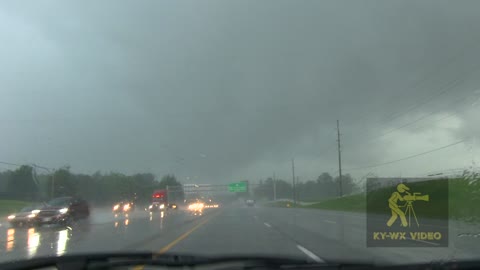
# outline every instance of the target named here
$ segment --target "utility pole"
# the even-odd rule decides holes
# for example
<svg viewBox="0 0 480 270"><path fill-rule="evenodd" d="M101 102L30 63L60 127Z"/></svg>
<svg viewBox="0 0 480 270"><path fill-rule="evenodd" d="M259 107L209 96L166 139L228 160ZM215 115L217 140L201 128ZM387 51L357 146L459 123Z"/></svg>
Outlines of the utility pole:
<svg viewBox="0 0 480 270"><path fill-rule="evenodd" d="M296 206L296 195L295 197L296 191L295 174L295 169L294 160L292 157L292 177L293 187L292 185L293 189L293 205Z"/></svg>
<svg viewBox="0 0 480 270"><path fill-rule="evenodd" d="M169 185L166 185L166 198L165 202L166 202L165 208L169 208L168 207L170 200L169 189Z"/></svg>
<svg viewBox="0 0 480 270"><path fill-rule="evenodd" d="M337 120L337 136L338 152L338 156L339 174L339 192L341 198L343 196L342 179L341 159L341 150L340 133L339 120Z"/></svg>
<svg viewBox="0 0 480 270"><path fill-rule="evenodd" d="M276 201L276 180L275 171L273 174L273 200Z"/></svg>
<svg viewBox="0 0 480 270"><path fill-rule="evenodd" d="M53 200L54 196L55 186L55 182L54 173L52 173L52 177L51 188L51 197Z"/></svg>
<svg viewBox="0 0 480 270"><path fill-rule="evenodd" d="M298 200L299 197L297 191L296 193L296 188L295 191L295 197L297 202ZM300 180L298 175L296 178L296 184L300 183Z"/></svg>

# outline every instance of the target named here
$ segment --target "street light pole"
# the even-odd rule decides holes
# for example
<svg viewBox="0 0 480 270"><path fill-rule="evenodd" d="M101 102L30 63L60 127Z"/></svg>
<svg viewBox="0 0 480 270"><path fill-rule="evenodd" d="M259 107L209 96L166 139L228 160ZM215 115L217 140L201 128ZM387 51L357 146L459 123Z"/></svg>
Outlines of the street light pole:
<svg viewBox="0 0 480 270"><path fill-rule="evenodd" d="M35 165L37 164L32 164L33 167L42 169L46 171L52 175L51 194L50 195L52 200L54 197L54 190L55 180L54 175L55 171L54 169L52 170L48 168L41 166Z"/></svg>
<svg viewBox="0 0 480 270"><path fill-rule="evenodd" d="M293 189L293 205L296 206L296 191L295 174L295 167L294 160L292 157L292 177L293 187L292 185Z"/></svg>
<svg viewBox="0 0 480 270"><path fill-rule="evenodd" d="M55 182L54 173L52 173L52 178L51 193L51 197L53 200L54 196L54 188Z"/></svg>
<svg viewBox="0 0 480 270"><path fill-rule="evenodd" d="M338 157L339 175L339 194L341 198L343 196L342 177L341 157L341 148L340 135L340 131L339 120L337 120L337 137Z"/></svg>
<svg viewBox="0 0 480 270"><path fill-rule="evenodd" d="M169 185L166 185L166 198L167 196L166 201L166 205L169 205L170 198L169 193Z"/></svg>
<svg viewBox="0 0 480 270"><path fill-rule="evenodd" d="M276 201L276 180L275 173L273 173L273 200Z"/></svg>

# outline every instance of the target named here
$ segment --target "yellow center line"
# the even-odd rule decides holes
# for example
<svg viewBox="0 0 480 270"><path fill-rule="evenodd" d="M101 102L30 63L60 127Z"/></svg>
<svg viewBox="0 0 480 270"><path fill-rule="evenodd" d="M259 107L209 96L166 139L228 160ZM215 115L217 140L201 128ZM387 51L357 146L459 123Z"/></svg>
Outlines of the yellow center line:
<svg viewBox="0 0 480 270"><path fill-rule="evenodd" d="M209 221L218 215L219 215L220 211L219 211L201 222L192 228L164 247L157 252L158 255L165 253L181 241L185 239L187 237L192 233Z"/></svg>
<svg viewBox="0 0 480 270"><path fill-rule="evenodd" d="M187 237L192 233L212 219L220 214L222 212L220 209L220 211L212 215L201 222L186 232L181 235L173 241L161 249L156 253L156 255L160 255L166 252L172 248ZM142 270L144 269L144 265L139 265L134 267L133 268L133 269L138 270ZM154 254L153 259L157 258Z"/></svg>

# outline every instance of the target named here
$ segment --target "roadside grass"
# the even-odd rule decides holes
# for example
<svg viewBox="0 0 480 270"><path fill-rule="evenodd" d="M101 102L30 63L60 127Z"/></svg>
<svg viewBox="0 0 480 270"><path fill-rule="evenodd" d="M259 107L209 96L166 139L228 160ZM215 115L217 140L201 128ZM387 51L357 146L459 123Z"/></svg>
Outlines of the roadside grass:
<svg viewBox="0 0 480 270"><path fill-rule="evenodd" d="M272 207L288 208L293 207L293 203L292 202L284 201L279 201L275 202L269 202L265 203L265 206Z"/></svg>
<svg viewBox="0 0 480 270"><path fill-rule="evenodd" d="M434 180L432 186L432 181L410 183L409 187L412 191L419 190L428 190L427 194L432 198L441 198L440 203L448 204L448 212L443 211L444 207L433 207L426 202L420 201L414 203L416 213L423 213L425 217L442 219L446 218L471 222L480 222L480 195L480 181L470 181L461 179L448 179L448 197L444 195L446 190L440 185L436 185L434 181L447 181L445 180ZM367 210L367 197L365 193L327 200L315 204L303 206L295 206L298 208L333 210L355 212L365 213ZM380 188L369 194L368 199L380 202L369 204L369 213L391 213L385 198L389 198L392 192L391 188ZM266 205L272 207L294 207L291 203L287 206L288 202L274 202Z"/></svg>
<svg viewBox="0 0 480 270"><path fill-rule="evenodd" d="M0 200L0 216L4 216L18 211L24 207L31 204L30 202L21 201L13 200Z"/></svg>
<svg viewBox="0 0 480 270"><path fill-rule="evenodd" d="M349 211L352 212L365 212L366 206L366 198L365 194L359 194L355 195L347 196L341 198L337 198L328 200L315 204L301 207L304 208L320 209L329 210Z"/></svg>

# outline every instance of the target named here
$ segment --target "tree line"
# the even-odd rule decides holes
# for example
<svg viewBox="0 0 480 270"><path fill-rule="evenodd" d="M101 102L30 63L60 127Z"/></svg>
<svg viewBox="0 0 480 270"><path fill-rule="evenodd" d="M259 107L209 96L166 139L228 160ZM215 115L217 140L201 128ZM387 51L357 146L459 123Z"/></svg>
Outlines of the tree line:
<svg viewBox="0 0 480 270"><path fill-rule="evenodd" d="M32 166L24 165L15 170L11 170L0 172L0 198L30 201L45 201L53 197L66 196L78 196L87 200L92 203L99 204L110 203L136 196L138 200L146 202L150 200L153 190L158 189L165 189L166 187L181 186L181 184L174 175L165 175L159 181L152 173L140 173L129 175L115 172L105 173L97 172L93 174L78 174L71 172L69 167L63 167L49 174L36 174L36 170Z"/></svg>
<svg viewBox="0 0 480 270"><path fill-rule="evenodd" d="M328 173L324 172L314 180L310 180L303 182L295 183L296 199L300 201L317 201L334 197L338 197L340 193L340 184L339 177L333 177ZM253 190L255 198L261 199L274 200L274 181L271 177L265 180L260 181L258 185L257 184ZM275 179L276 199L293 199L293 190L294 192L292 181L287 181L280 179ZM342 195L348 195L354 193L360 190L360 187L349 174L342 175Z"/></svg>

